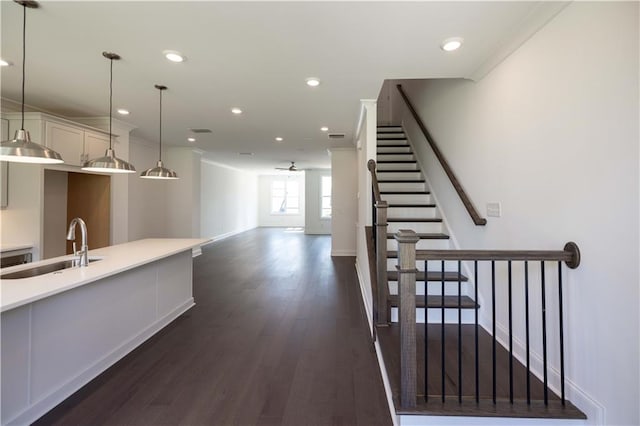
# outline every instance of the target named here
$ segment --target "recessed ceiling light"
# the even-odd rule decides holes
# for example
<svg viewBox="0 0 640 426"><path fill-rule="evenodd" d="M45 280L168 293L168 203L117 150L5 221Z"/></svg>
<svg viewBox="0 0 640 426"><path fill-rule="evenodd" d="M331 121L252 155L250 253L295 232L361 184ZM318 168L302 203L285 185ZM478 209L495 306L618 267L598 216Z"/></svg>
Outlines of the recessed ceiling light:
<svg viewBox="0 0 640 426"><path fill-rule="evenodd" d="M457 50L461 47L463 43L463 39L458 37L453 37L455 38L451 38L445 39L441 45L441 49L448 52Z"/></svg>
<svg viewBox="0 0 640 426"><path fill-rule="evenodd" d="M166 50L162 52L166 58L167 59L172 62L181 63L179 62L184 62L186 58L179 52L170 50Z"/></svg>
<svg viewBox="0 0 640 426"><path fill-rule="evenodd" d="M189 142L195 142L196 140L196 139L192 137L188 137L187 140Z"/></svg>
<svg viewBox="0 0 640 426"><path fill-rule="evenodd" d="M306 84L311 87L316 87L320 85L320 80L316 78L307 78L306 80Z"/></svg>
<svg viewBox="0 0 640 426"><path fill-rule="evenodd" d="M236 107L235 107L231 109L231 112L234 114L242 114L242 110L240 108Z"/></svg>
<svg viewBox="0 0 640 426"><path fill-rule="evenodd" d="M324 126L320 128L321 131L326 132L330 129L329 128L325 126Z"/></svg>
<svg viewBox="0 0 640 426"><path fill-rule="evenodd" d="M0 59L0 66L8 66L12 65L11 63L3 59Z"/></svg>
<svg viewBox="0 0 640 426"><path fill-rule="evenodd" d="M128 115L131 113L128 110L124 109L120 108L122 109L117 109L117 112L122 115Z"/></svg>
<svg viewBox="0 0 640 426"><path fill-rule="evenodd" d="M283 138L281 137L276 137L275 140L279 142L283 141Z"/></svg>

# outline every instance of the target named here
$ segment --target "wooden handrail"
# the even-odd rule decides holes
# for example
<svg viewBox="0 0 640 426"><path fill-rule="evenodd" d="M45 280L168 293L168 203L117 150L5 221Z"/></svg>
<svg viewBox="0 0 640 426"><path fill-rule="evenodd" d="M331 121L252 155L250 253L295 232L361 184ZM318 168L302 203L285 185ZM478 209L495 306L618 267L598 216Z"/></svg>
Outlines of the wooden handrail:
<svg viewBox="0 0 640 426"><path fill-rule="evenodd" d="M561 261L566 263L568 267L574 269L578 267L580 263L580 252L578 246L573 242L569 242L565 244L564 249L555 251L551 250L547 251L541 250L416 250L416 260L423 260L476 261L488 261L492 260L499 261Z"/></svg>
<svg viewBox="0 0 640 426"><path fill-rule="evenodd" d="M382 199L380 193L378 182L376 174L376 164L375 160L371 159L367 162L367 166L371 174L372 179L372 183L374 198L374 202L378 202L382 201Z"/></svg>
<svg viewBox="0 0 640 426"><path fill-rule="evenodd" d="M408 108L421 130L423 134L440 163L465 207L470 215L475 225L483 226L487 223L486 219L482 218L468 196L445 158L433 139L402 88L401 84L395 85Z"/></svg>

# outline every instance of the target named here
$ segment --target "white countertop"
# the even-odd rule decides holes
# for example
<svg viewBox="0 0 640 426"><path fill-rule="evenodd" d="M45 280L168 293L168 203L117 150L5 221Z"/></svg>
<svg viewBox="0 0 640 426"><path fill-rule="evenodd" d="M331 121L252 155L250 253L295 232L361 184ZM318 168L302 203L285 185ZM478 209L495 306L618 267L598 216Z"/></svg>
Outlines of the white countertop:
<svg viewBox="0 0 640 426"><path fill-rule="evenodd" d="M211 241L207 239L145 239L89 251L89 258L101 258L100 261L90 263L87 267L77 267L29 278L0 280L0 313L86 284L190 249L198 248ZM73 258L72 254L27 264L2 269L2 273L18 271L40 265L44 265Z"/></svg>

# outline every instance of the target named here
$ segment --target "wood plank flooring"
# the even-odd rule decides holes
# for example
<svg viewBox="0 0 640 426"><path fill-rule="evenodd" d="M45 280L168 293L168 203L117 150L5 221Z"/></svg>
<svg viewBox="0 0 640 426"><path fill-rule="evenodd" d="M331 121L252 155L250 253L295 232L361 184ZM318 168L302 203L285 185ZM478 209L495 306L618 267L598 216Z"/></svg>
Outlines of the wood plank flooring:
<svg viewBox="0 0 640 426"><path fill-rule="evenodd" d="M429 399L425 402L424 347L425 329L424 324L417 324L417 374L418 404L415 409L401 409L399 403L400 378L399 333L399 324L393 324L388 327L378 327L377 333L388 373L396 410L400 414L483 416L542 418L583 419L587 417L568 400L563 407L558 396L549 390L549 404L546 408L541 401L543 397L543 383L534 375L530 373L531 405L526 403L526 368L514 358L513 365L513 377L514 405L509 402L509 352L499 344L496 345L496 404L493 404L493 377L492 336L480 327L478 335L479 345L479 385L480 403L475 402L475 326L471 324L462 324L462 404L458 400L458 324L445 324L445 403L442 402L442 381L441 328L440 324L428 324L428 391Z"/></svg>
<svg viewBox="0 0 640 426"><path fill-rule="evenodd" d="M310 425L391 425L391 420L377 363L370 341L352 257L330 257L330 237L288 233L280 228L258 228L208 246L194 262L194 294L196 306L40 419L36 425Z"/></svg>

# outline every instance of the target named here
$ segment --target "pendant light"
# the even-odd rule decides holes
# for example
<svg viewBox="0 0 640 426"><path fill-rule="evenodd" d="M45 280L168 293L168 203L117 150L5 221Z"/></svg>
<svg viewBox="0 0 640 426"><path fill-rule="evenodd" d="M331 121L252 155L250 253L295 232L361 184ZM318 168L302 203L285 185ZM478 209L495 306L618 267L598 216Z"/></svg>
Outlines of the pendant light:
<svg viewBox="0 0 640 426"><path fill-rule="evenodd" d="M159 90L160 94L159 125L159 159L157 163L156 167L148 169L141 173L141 178L154 179L178 179L176 172L163 166L162 157L162 92L168 88L162 85L155 85L155 88Z"/></svg>
<svg viewBox="0 0 640 426"><path fill-rule="evenodd" d="M90 160L84 163L82 170L98 172L113 173L135 173L135 167L126 161L116 157L115 152L112 147L113 134L112 133L112 109L113 87L113 61L121 59L117 53L103 52L102 55L106 58L110 60L110 84L109 107L109 148L105 151L105 156Z"/></svg>
<svg viewBox="0 0 640 426"><path fill-rule="evenodd" d="M23 6L23 17L22 76L21 129L16 131L14 139L0 142L0 160L4 161L26 163L53 164L58 164L64 162L60 154L55 151L31 141L29 132L24 129L24 116L25 72L26 32L26 8L38 8L38 4L36 1L14 0L17 3Z"/></svg>

